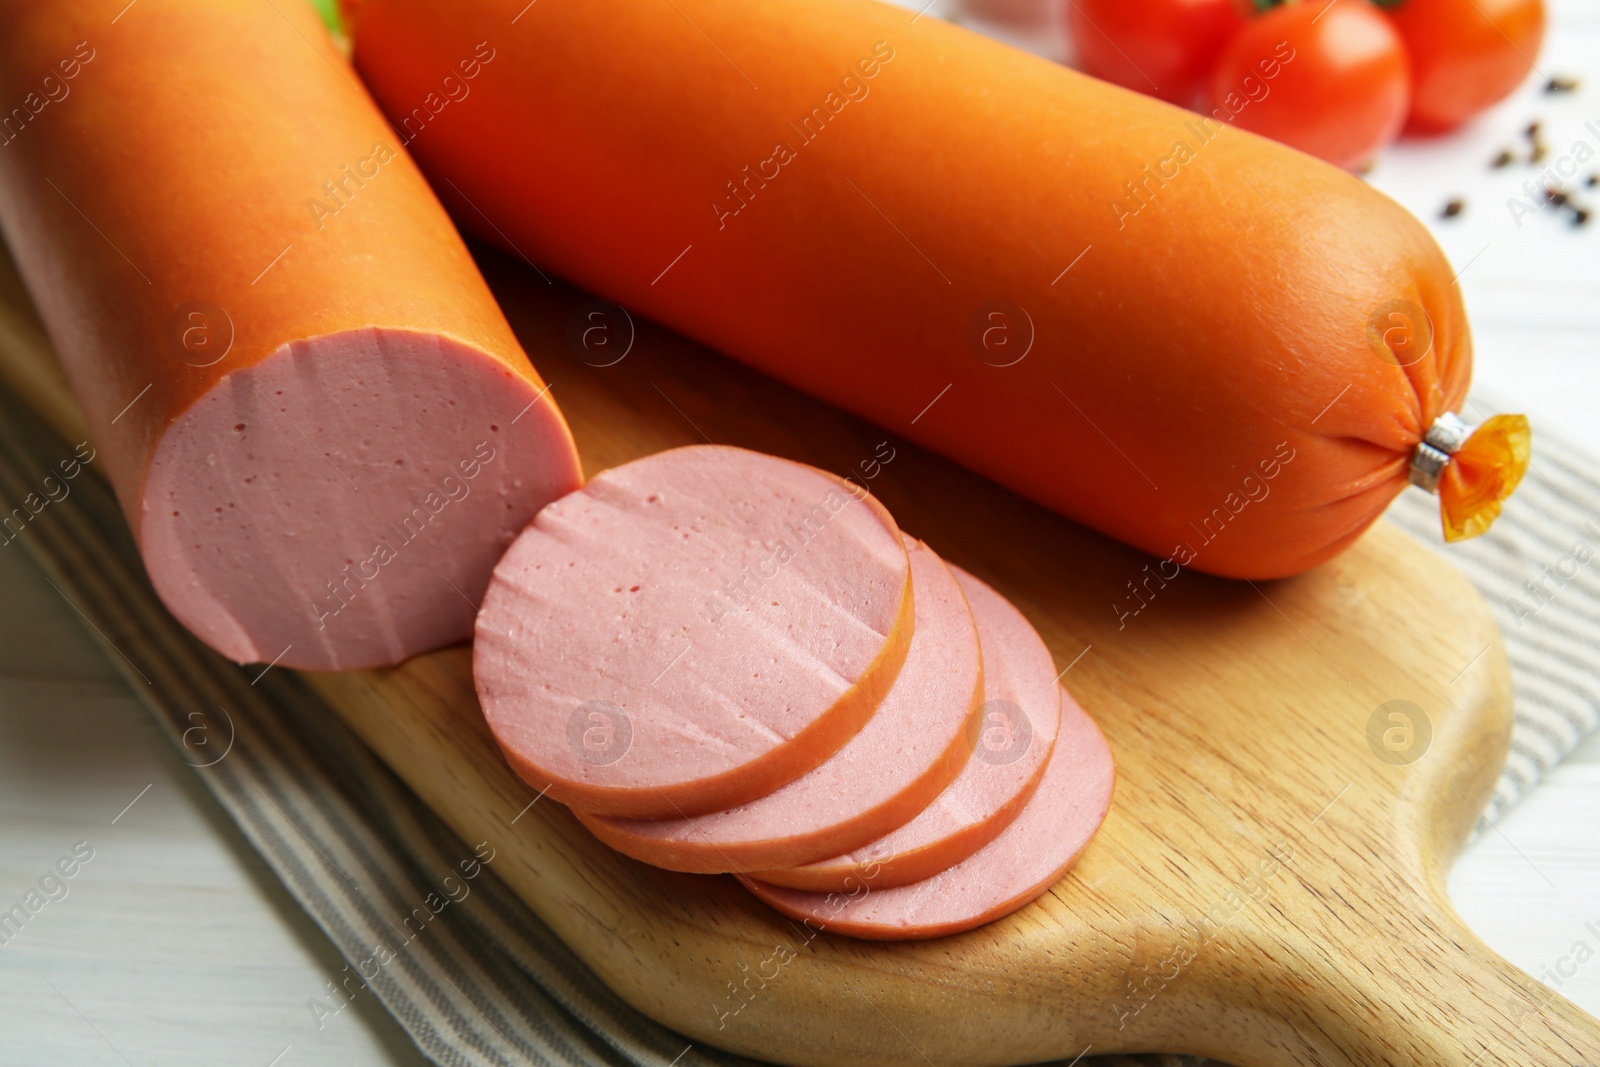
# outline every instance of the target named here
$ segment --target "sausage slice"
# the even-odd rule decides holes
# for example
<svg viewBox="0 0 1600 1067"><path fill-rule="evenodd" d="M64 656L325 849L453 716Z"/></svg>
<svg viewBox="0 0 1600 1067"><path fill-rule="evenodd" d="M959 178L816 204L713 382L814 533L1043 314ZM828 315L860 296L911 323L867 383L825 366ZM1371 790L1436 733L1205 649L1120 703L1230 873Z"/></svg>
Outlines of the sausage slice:
<svg viewBox="0 0 1600 1067"><path fill-rule="evenodd" d="M635 858L670 869L702 873L755 870L806 863L861 846L893 830L917 814L959 774L974 749L983 701L982 668L976 627L962 590L948 568L927 545L907 538L915 602L915 629L905 662L882 704L861 731L821 766L768 795L735 808L688 819L641 820L579 814L579 818L604 842Z"/></svg>
<svg viewBox="0 0 1600 1067"><path fill-rule="evenodd" d="M549 504L513 544L495 570L475 630L474 675L486 718L511 765L530 785L581 811L637 818L681 818L731 808L765 795L821 765L862 727L888 692L905 658L914 627L909 559L896 523L875 499L812 467L746 450L708 444L665 451L601 473L582 489Z"/></svg>
<svg viewBox="0 0 1600 1067"><path fill-rule="evenodd" d="M809 893L740 877L755 895L778 910L818 928L862 938L896 940L932 938L965 931L1015 911L1044 893L1063 876L1106 817L1114 787L1114 768L1110 750L1096 725L1068 694L1062 693L1062 730L1037 791L1014 821L995 839L961 863L926 880L893 888L880 888L868 881L845 893Z"/></svg>
<svg viewBox="0 0 1600 1067"><path fill-rule="evenodd" d="M812 891L849 890L866 883L880 889L921 881L965 859L995 838L1023 808L1043 775L1060 724L1061 702L1052 656L1028 620L1001 594L960 568L951 565L976 620L985 668L985 699L981 734L973 755L954 782L910 822L870 844L823 861L796 868L764 871L755 876L771 884Z"/></svg>

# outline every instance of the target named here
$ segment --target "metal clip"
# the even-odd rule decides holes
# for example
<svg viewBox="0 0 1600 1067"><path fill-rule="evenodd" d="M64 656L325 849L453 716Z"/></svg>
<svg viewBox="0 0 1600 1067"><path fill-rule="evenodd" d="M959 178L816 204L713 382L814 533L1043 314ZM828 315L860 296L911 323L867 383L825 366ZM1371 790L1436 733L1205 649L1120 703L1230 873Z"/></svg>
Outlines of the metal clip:
<svg viewBox="0 0 1600 1067"><path fill-rule="evenodd" d="M1476 429L1452 413L1446 412L1437 418L1417 446L1411 460L1409 471L1410 482L1430 493L1436 493L1440 476L1454 454L1460 450Z"/></svg>

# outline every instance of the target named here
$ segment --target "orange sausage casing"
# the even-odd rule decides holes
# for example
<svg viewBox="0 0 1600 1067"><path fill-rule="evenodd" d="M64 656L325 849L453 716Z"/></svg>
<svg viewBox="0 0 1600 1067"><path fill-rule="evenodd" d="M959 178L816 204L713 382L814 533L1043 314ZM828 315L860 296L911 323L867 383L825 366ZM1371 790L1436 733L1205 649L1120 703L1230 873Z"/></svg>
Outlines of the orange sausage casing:
<svg viewBox="0 0 1600 1067"><path fill-rule="evenodd" d="M0 0L0 223L68 374L159 594L184 624L229 657L317 668L376 666L467 637L494 561L540 505L579 484L571 436L437 200L307 4L234 0L80 0L70 3Z"/></svg>
<svg viewBox="0 0 1600 1067"><path fill-rule="evenodd" d="M581 284L960 461L1057 511L1183 565L1230 576L1271 577L1301 572L1346 548L1406 484L1412 454L1436 418L1460 405L1470 376L1470 333L1445 257L1415 218L1356 178L1228 125L1091 79L929 17L863 0L681 0L671 5L609 0L365 0L354 19L355 62L386 113L468 226ZM1294 60L1292 48L1269 59L1275 73Z"/></svg>

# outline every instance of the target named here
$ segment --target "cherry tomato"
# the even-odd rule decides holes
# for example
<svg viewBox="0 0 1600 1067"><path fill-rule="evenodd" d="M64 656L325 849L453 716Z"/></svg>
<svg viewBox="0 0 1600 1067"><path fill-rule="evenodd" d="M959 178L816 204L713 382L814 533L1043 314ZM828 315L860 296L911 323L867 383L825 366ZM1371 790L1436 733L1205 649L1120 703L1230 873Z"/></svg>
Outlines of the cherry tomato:
<svg viewBox="0 0 1600 1067"><path fill-rule="evenodd" d="M1398 134L1408 112L1409 66L1398 30L1367 0L1305 0L1272 8L1250 22L1227 46L1210 79L1210 114L1221 121L1267 136L1347 169L1362 167Z"/></svg>
<svg viewBox="0 0 1600 1067"><path fill-rule="evenodd" d="M1067 25L1081 69L1093 76L1150 95L1182 104L1192 103L1203 89L1205 78L1230 36L1244 24L1243 0L1067 0L1066 12Z"/></svg>
<svg viewBox="0 0 1600 1067"><path fill-rule="evenodd" d="M1412 103L1407 128L1417 132L1440 132L1453 129L1511 93L1526 77L1536 62L1545 30L1545 8L1542 0L1402 0L1386 9L1407 47L1412 73Z"/></svg>

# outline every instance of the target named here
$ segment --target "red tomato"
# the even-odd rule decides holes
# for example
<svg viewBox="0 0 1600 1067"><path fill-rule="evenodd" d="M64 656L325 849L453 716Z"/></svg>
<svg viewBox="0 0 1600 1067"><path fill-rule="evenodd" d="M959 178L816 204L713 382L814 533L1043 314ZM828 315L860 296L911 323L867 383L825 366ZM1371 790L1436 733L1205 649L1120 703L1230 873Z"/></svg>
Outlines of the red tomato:
<svg viewBox="0 0 1600 1067"><path fill-rule="evenodd" d="M1066 11L1067 26L1081 69L1093 76L1150 95L1187 105L1201 93L1207 73L1231 35L1245 23L1239 0L1068 0Z"/></svg>
<svg viewBox="0 0 1600 1067"><path fill-rule="evenodd" d="M1386 12L1403 38L1409 56L1412 74L1412 103L1407 128L1421 132L1439 132L1452 129L1510 94L1532 70L1540 50L1545 28L1545 9L1542 0L1402 0Z"/></svg>
<svg viewBox="0 0 1600 1067"><path fill-rule="evenodd" d="M1307 0L1273 8L1253 20L1231 41L1209 79L1211 114L1220 120L1274 139L1348 169L1360 167L1397 136L1409 106L1409 69L1403 43L1392 23L1366 0Z"/></svg>

